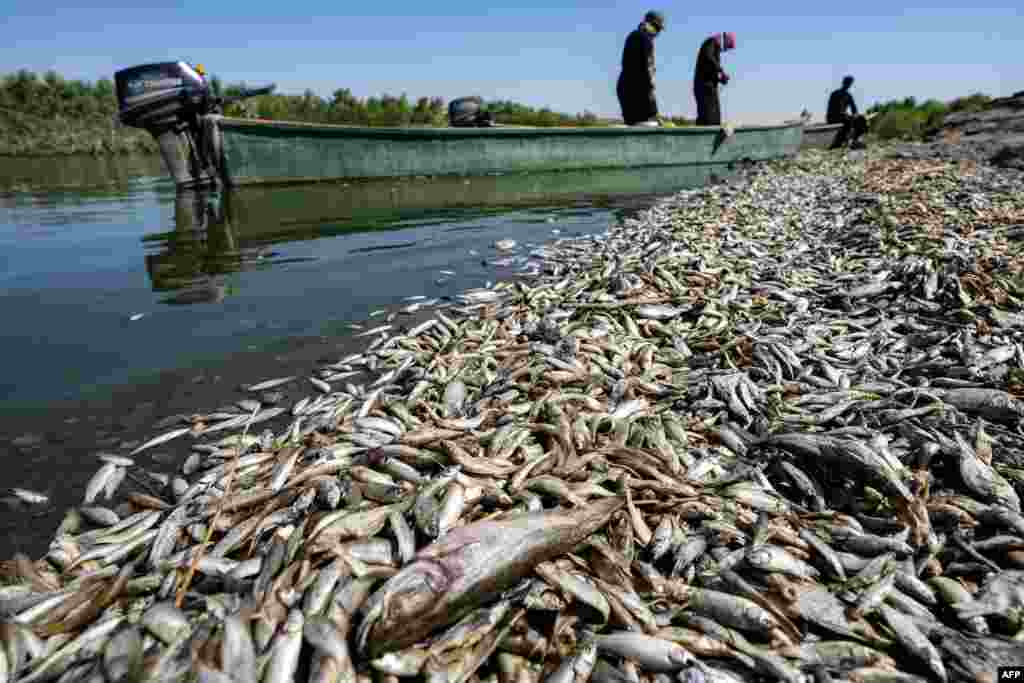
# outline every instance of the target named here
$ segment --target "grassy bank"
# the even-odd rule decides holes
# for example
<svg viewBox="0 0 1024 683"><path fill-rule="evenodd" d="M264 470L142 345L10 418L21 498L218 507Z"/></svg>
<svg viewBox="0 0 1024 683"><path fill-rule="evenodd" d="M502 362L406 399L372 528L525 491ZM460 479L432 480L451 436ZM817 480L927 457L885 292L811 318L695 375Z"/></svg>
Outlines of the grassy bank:
<svg viewBox="0 0 1024 683"><path fill-rule="evenodd" d="M106 77L93 82L66 79L53 71L38 75L25 69L0 78L0 156L48 156L90 154L95 155L157 153L156 143L147 132L117 125L117 107L113 81ZM276 94L257 97L229 107L225 114L267 119L370 126L447 126L447 101L442 97L422 97L412 100L404 94L357 98L346 88L338 88L326 99L309 90L301 95ZM590 112L571 114L556 112L546 107L536 108L511 101L490 101L484 105L501 124L539 126L601 126L621 122L600 117ZM236 95L246 84L225 85L214 75L210 86L217 95ZM693 122L681 117L667 119L675 125L689 125Z"/></svg>

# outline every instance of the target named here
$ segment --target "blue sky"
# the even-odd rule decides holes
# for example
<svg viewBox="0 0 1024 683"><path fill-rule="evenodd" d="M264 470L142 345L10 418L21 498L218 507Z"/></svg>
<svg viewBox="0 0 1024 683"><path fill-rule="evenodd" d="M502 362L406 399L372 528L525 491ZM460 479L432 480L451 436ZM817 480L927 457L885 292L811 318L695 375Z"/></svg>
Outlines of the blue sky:
<svg viewBox="0 0 1024 683"><path fill-rule="evenodd" d="M1003 96L1024 89L1024 25L1020 0L982 1L981 6L965 7L942 2L902 4L877 0L840 3L736 0L701 9L692 2L668 0L649 6L598 0L497 0L434 0L259 2L232 0L136 2L101 0L101 4L56 4L50 0L14 0L0 29L0 72L55 69L67 77L94 80L136 63L180 59L200 62L226 82L277 83L279 92L300 93L307 87L324 96L344 86L360 97L384 93L453 98L469 94L506 99L572 113L587 110L606 115L619 114L614 91L623 41L649 8L664 11L669 26L656 42L658 98L662 114L695 115L691 83L695 54L703 38L716 31L736 31L738 49L725 55L724 64L733 79L722 92L726 118L737 121L787 119L806 107L820 118L828 93L847 72L858 77L853 91L859 105L910 95L947 99L977 91ZM828 13L843 6L858 15Z"/></svg>

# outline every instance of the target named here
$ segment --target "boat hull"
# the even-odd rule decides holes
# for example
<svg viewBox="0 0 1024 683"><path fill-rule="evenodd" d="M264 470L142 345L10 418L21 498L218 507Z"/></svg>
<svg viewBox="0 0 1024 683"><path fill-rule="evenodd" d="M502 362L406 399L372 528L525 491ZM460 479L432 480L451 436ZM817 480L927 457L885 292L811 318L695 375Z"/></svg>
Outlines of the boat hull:
<svg viewBox="0 0 1024 683"><path fill-rule="evenodd" d="M216 117L212 117L217 129L221 172L227 185L302 183L359 178L433 176L478 176L507 173L728 163L749 159L753 161L792 157L799 151L803 132L800 123L738 128L727 138L720 127L682 127L678 128L610 127L538 128L519 127L469 128L372 128Z"/></svg>
<svg viewBox="0 0 1024 683"><path fill-rule="evenodd" d="M801 148L826 148L830 146L834 140L837 133L842 128L842 124L819 124L805 127L803 133Z"/></svg>

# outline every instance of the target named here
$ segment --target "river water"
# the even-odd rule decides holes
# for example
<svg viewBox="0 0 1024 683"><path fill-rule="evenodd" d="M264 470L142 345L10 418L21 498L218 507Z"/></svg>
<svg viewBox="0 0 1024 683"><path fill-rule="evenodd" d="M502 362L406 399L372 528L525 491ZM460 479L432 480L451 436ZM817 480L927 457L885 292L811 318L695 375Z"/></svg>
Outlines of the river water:
<svg viewBox="0 0 1024 683"><path fill-rule="evenodd" d="M377 311L400 308L409 296L443 297L516 275L527 266L530 250L550 239L604 231L655 198L730 173L724 168L660 168L443 179L389 180L199 193L177 193L155 157L112 159L0 159L0 358L0 458L5 472L3 497L15 486L48 494L51 503L30 509L9 498L0 498L0 559L20 550L38 557L67 507L80 503L86 482L99 466L96 452L119 452L155 434L154 423L170 415L204 412L241 399L239 385L288 374L309 375L319 362L333 362L358 343L349 324L365 322ZM494 241L511 238L519 244L511 254L496 251Z"/></svg>

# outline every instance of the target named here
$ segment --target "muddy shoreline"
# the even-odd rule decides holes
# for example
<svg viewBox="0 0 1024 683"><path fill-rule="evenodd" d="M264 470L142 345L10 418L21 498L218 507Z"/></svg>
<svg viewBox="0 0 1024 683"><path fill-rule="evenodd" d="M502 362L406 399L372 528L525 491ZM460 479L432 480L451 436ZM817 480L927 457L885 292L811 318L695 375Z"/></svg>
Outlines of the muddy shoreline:
<svg viewBox="0 0 1024 683"><path fill-rule="evenodd" d="M45 493L55 500L79 498L89 478L96 472L96 452L124 452L141 443L161 421L176 415L190 415L234 403L247 396L241 387L266 378L308 374L311 367L336 360L365 346L365 339L310 337L286 340L275 351L238 351L224 361L165 371L146 381L97 391L97 397L59 402L46 410L11 416L0 427L0 458L5 462L9 480L19 482L19 486ZM0 512L0 557L11 557L17 551L36 557L45 551L50 537L66 511L58 505L44 513L28 511L8 498ZM158 471L172 471L188 453L190 441L168 444L139 460ZM285 402L297 400L300 391L313 390L304 379L282 388ZM33 520L30 527L23 522L30 512Z"/></svg>

